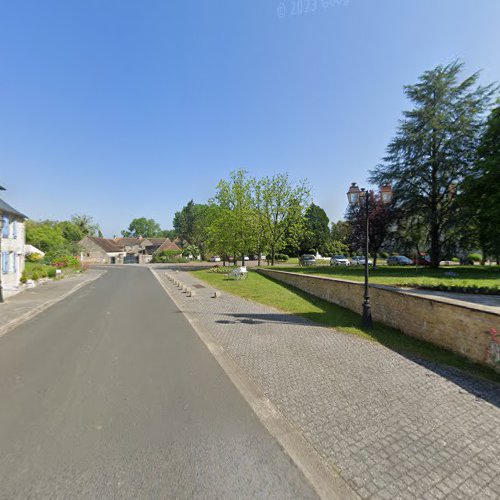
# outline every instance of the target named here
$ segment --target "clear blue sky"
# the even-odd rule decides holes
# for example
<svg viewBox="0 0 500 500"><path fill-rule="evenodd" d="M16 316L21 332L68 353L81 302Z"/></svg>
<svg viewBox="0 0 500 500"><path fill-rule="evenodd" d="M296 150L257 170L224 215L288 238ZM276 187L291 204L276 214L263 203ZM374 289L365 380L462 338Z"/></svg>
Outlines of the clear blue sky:
<svg viewBox="0 0 500 500"><path fill-rule="evenodd" d="M293 0L0 0L0 183L9 189L2 198L34 219L49 218L64 219L77 212L92 215L109 237L120 232L135 216L153 217L164 227L171 227L173 215L190 199L203 203L213 194L217 181L240 167L257 176L287 171L293 179L308 177L315 201L335 220L342 217L346 203L345 191L351 181L365 182L369 169L379 162L406 105L402 85L414 82L424 70L461 58L470 72L482 69L482 83L500 81L500 0L317 0L317 11L293 16ZM303 7L314 8L314 1L302 0Z"/></svg>

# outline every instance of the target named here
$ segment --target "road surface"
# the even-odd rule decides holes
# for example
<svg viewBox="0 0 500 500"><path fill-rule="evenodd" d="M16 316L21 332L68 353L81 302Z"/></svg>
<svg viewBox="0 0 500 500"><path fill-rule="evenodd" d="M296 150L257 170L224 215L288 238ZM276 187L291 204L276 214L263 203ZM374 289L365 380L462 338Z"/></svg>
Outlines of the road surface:
<svg viewBox="0 0 500 500"><path fill-rule="evenodd" d="M315 493L295 466L261 424L188 323L146 267L109 268L104 276L0 339L0 498L307 498L315 498Z"/></svg>

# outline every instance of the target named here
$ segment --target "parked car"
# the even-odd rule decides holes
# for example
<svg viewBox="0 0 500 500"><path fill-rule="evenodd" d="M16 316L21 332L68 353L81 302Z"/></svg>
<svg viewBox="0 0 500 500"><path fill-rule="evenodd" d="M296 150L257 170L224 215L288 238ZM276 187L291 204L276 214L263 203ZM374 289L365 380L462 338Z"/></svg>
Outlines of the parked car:
<svg viewBox="0 0 500 500"><path fill-rule="evenodd" d="M210 262L220 262L221 260L222 259L218 256L213 256L210 258Z"/></svg>
<svg viewBox="0 0 500 500"><path fill-rule="evenodd" d="M330 265L339 266L350 266L351 264L349 260L343 255L335 255L337 256L333 256L330 260Z"/></svg>
<svg viewBox="0 0 500 500"><path fill-rule="evenodd" d="M354 265L365 265L365 257L363 256L354 256L353 258L352 256L351 263ZM370 259L368 259L368 266L373 265L373 261Z"/></svg>
<svg viewBox="0 0 500 500"><path fill-rule="evenodd" d="M314 255L310 254L304 254L299 258L300 265L305 266L312 266L316 264L316 259Z"/></svg>
<svg viewBox="0 0 500 500"><path fill-rule="evenodd" d="M405 256L389 256L387 259L387 265L404 266L409 265L413 265L413 261L407 257Z"/></svg>
<svg viewBox="0 0 500 500"><path fill-rule="evenodd" d="M421 255L421 256L414 258L412 262L415 266L415 264L423 266L427 265L431 265L431 260L430 256L426 255Z"/></svg>

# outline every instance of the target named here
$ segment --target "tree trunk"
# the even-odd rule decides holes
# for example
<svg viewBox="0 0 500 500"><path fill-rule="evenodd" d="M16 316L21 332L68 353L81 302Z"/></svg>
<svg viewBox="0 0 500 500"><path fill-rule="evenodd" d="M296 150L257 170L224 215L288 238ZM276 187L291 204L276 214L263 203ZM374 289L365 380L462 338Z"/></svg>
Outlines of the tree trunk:
<svg viewBox="0 0 500 500"><path fill-rule="evenodd" d="M441 248L440 239L439 228L437 223L434 219L431 223L431 228L430 232L431 240L431 266L435 268L439 268Z"/></svg>
<svg viewBox="0 0 500 500"><path fill-rule="evenodd" d="M274 266L275 260L275 248L274 246L275 245L271 246L271 265Z"/></svg>
<svg viewBox="0 0 500 500"><path fill-rule="evenodd" d="M481 250L482 255L481 260L481 265L484 266L485 264L486 257L486 253L487 253L483 247Z"/></svg>

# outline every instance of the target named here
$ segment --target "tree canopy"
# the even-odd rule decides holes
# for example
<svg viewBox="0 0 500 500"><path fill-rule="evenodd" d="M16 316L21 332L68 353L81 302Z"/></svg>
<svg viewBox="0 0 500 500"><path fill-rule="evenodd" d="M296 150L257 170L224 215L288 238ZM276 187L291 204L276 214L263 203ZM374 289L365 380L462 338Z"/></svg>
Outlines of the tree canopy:
<svg viewBox="0 0 500 500"><path fill-rule="evenodd" d="M478 72L461 80L462 63L455 62L446 66L439 66L424 73L416 84L405 86L405 94L414 104L414 108L404 113L395 138L390 142L384 161L371 172L370 181L378 185L392 183L398 199L398 209L407 216L418 217L429 241L432 264L438 267L443 245L458 217L458 206L455 193L466 177L472 173L477 159L477 147L479 143L483 114L490 103L495 90L493 86L478 86Z"/></svg>
<svg viewBox="0 0 500 500"><path fill-rule="evenodd" d="M140 217L132 220L127 230L122 230L121 232L122 236L127 237L141 237L145 238L152 237L162 237L163 233L159 224L153 219L148 219L144 217Z"/></svg>

